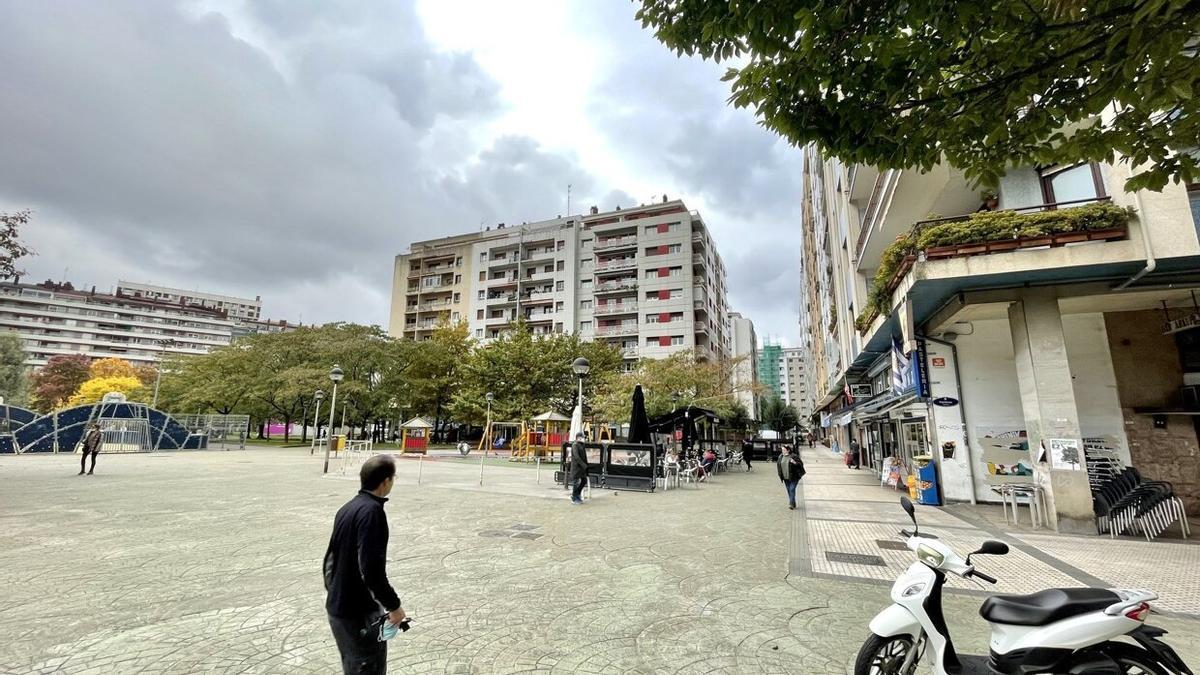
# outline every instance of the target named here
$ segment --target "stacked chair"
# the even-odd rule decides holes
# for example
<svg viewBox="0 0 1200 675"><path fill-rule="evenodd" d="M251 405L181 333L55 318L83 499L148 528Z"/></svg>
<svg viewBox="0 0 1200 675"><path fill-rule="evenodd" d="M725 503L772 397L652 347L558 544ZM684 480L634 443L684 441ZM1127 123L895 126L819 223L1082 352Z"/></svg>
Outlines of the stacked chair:
<svg viewBox="0 0 1200 675"><path fill-rule="evenodd" d="M1191 533L1182 501L1175 496L1170 482L1145 480L1134 467L1126 467L1108 477L1093 481L1092 489L1094 509L1097 516L1097 528L1099 535L1107 531L1113 539L1119 534L1130 532L1141 533L1148 541L1160 535L1178 520L1184 539Z"/></svg>

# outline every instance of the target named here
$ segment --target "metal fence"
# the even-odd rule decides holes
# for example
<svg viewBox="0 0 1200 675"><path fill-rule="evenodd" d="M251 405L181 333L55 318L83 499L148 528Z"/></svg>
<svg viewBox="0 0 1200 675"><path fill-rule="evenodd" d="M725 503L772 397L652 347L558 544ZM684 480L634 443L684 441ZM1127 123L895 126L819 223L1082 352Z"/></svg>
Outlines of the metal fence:
<svg viewBox="0 0 1200 675"><path fill-rule="evenodd" d="M207 447L212 448L218 446L224 449L245 449L249 423L249 415L193 414L184 414L172 416L191 433L207 436L208 442Z"/></svg>

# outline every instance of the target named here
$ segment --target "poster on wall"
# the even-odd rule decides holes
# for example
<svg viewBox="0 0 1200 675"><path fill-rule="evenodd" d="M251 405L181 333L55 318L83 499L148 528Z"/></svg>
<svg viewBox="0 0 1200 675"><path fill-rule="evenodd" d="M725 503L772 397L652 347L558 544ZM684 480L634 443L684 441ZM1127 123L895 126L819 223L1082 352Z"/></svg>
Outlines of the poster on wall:
<svg viewBox="0 0 1200 675"><path fill-rule="evenodd" d="M979 440L982 460L988 469L985 479L988 483L996 484L1014 482L1028 482L1034 473L1029 458L1028 438L1025 429L999 429L982 427L976 429L976 435Z"/></svg>
<svg viewBox="0 0 1200 675"><path fill-rule="evenodd" d="M1074 471L1081 470L1083 461L1081 455L1080 440L1069 438L1067 439L1046 439L1050 451L1052 468L1060 470L1070 470Z"/></svg>

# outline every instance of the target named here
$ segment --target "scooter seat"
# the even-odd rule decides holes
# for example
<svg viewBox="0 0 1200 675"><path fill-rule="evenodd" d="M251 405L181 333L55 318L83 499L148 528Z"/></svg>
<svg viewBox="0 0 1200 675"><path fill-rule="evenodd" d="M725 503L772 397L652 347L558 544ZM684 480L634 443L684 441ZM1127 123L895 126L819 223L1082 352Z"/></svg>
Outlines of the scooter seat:
<svg viewBox="0 0 1200 675"><path fill-rule="evenodd" d="M980 609L980 615L989 622L1002 624L1028 626L1042 626L1074 616L1104 609L1120 600L1119 596L1110 590L1094 588L1054 588L1027 595L995 595L986 599Z"/></svg>

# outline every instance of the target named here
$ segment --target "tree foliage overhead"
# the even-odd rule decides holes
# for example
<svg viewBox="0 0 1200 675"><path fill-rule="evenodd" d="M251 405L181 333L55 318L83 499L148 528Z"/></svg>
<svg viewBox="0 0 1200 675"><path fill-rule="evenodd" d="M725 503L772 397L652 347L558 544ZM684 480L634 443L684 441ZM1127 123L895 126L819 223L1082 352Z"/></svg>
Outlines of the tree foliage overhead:
<svg viewBox="0 0 1200 675"><path fill-rule="evenodd" d="M734 384L733 375L736 368L746 357L731 360L697 361L690 352L678 352L665 358L640 360L634 372L616 373L603 380L595 405L599 417L607 421L625 423L629 418L634 387L642 384L648 416L652 418L669 412L675 407L693 405L713 410L725 420L738 415L740 423L745 416L745 409L736 403L736 394L745 391L754 391Z"/></svg>
<svg viewBox="0 0 1200 675"><path fill-rule="evenodd" d="M140 380L132 376L104 376L89 379L80 386L79 390L68 399L67 404L72 406L99 402L107 394L115 392L125 394L129 401L148 402L148 391Z"/></svg>
<svg viewBox="0 0 1200 675"><path fill-rule="evenodd" d="M28 209L12 213L6 213L0 212L0 279L9 279L22 275L23 271L16 269L16 262L21 258L33 254L32 250L19 242L19 228L30 221L31 213Z"/></svg>
<svg viewBox="0 0 1200 675"><path fill-rule="evenodd" d="M736 58L746 64L726 72L736 107L754 106L763 124L797 145L813 142L844 161L890 168L930 168L944 159L979 182L995 185L1006 166L1114 160L1114 150L1141 170L1125 187L1160 189L1169 181L1200 182L1200 167L1195 149L1200 138L1200 0L1003 0L999 1L883 0L860 2L817 0L643 0L637 17L665 44L678 52L722 61Z"/></svg>
<svg viewBox="0 0 1200 675"><path fill-rule="evenodd" d="M799 426L799 418L795 408L787 404L779 395L773 395L763 400L761 406L762 423L767 428L781 433L791 431Z"/></svg>

